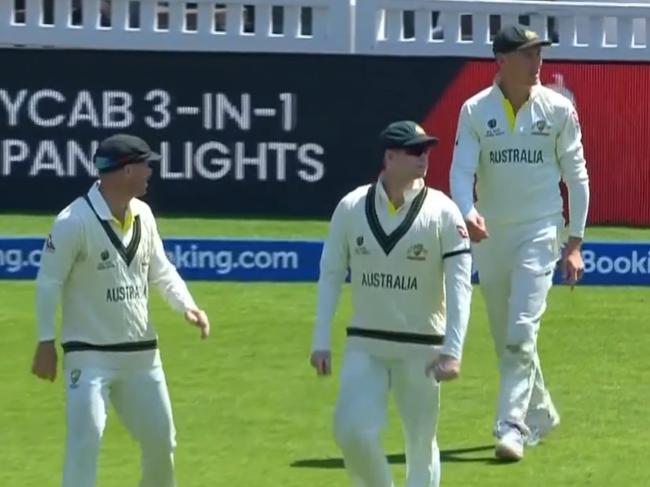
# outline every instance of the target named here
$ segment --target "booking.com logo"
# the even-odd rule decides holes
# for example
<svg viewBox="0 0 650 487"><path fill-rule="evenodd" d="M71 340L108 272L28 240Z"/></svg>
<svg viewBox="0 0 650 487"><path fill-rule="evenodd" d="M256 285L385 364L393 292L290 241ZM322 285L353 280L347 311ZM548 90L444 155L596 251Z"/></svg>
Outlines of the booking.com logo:
<svg viewBox="0 0 650 487"><path fill-rule="evenodd" d="M10 249L0 249L0 268L5 268L6 272L11 273L19 273L23 268L36 267L40 265L42 251L41 249L37 249L29 251L25 251L22 249Z"/></svg>
<svg viewBox="0 0 650 487"><path fill-rule="evenodd" d="M585 273L610 274L650 274L650 252L644 254L635 250L628 255L624 255L615 257L604 255L599 255L595 252L591 250L584 250L582 254L585 266Z"/></svg>
<svg viewBox="0 0 650 487"><path fill-rule="evenodd" d="M177 244L167 249L166 253L171 262L180 270L202 269L213 270L220 275L226 275L237 269L254 270L276 269L281 270L295 270L299 268L299 257L297 252L291 251L274 251L266 250L256 251L246 250L240 251L220 250L216 251L208 250L200 250L195 244L188 247ZM40 266L42 249L27 250L16 248L0 249L0 269L9 274L19 274L26 269L36 269Z"/></svg>
<svg viewBox="0 0 650 487"><path fill-rule="evenodd" d="M291 251L253 251L247 250L238 252L226 250L213 251L209 250L199 250L198 245L192 245L188 248L182 245L177 244L169 247L166 251L168 257L179 271L183 269L214 269L217 274L223 275L231 273L234 269L242 269L246 270L255 269L299 269L299 260L297 252Z"/></svg>

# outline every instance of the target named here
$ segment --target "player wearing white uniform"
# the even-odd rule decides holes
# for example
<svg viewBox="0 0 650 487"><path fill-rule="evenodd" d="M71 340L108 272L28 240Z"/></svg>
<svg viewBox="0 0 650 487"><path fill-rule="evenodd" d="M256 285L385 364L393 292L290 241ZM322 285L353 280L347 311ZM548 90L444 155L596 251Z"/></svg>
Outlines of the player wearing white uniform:
<svg viewBox="0 0 650 487"><path fill-rule="evenodd" d="M149 284L156 285L173 308L184 313L187 320L201 329L203 339L210 333L207 315L197 307L185 284L165 255L154 217L148 205L135 198L145 193L151 172L150 163L161 160L141 138L119 134L101 141L93 160L101 176L87 194L75 200L58 215L45 245L37 280L37 316L39 340L31 369L37 377L54 381L57 371L55 315L58 303L62 301L62 322L61 339L64 356L63 366L66 382L66 404L67 434L63 487L93 487L96 482L97 457L110 401L141 449L142 469L141 487L174 487L173 456L175 433L169 396L158 350L156 333L148 317Z"/></svg>
<svg viewBox="0 0 650 487"><path fill-rule="evenodd" d="M589 196L588 180L578 119L572 102L557 92L538 84L541 64L541 46L550 44L524 26L506 26L496 35L493 46L499 71L494 84L466 101L461 110L451 172L451 193L466 220L478 269L482 293L486 302L500 370L500 393L495 433L498 438L495 453L497 457L510 460L522 459L525 439L532 445L559 423L559 418L543 380L536 344L539 327L556 264L560 258L561 234L564 225L559 183L562 178L568 187L570 213L569 238L562 261L565 278L572 287L580 278L584 268L580 251L586 222ZM475 208L473 194L475 175L477 199Z"/></svg>
<svg viewBox="0 0 650 487"><path fill-rule="evenodd" d="M387 394L393 390L402 421L406 443L407 487L438 487L440 479L440 462L436 436L439 399L439 381L455 379L458 375L469 314L471 291L471 260L468 235L461 214L451 200L442 193L426 187L423 178L426 174L430 147L437 142L413 121L391 123L382 133L384 152L384 169L377 183L360 187L345 196L334 212L321 259L317 313L311 360L319 376L331 373L330 330L342 284L350 270L354 316L347 332L347 343L334 422L335 438L343 453L347 471L355 487L391 487L393 483L380 438L386 419Z"/></svg>

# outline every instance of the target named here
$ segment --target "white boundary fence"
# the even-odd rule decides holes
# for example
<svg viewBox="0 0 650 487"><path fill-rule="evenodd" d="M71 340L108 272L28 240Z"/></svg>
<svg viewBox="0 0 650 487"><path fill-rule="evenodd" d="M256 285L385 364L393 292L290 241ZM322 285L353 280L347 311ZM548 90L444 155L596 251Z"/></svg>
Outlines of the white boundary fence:
<svg viewBox="0 0 650 487"><path fill-rule="evenodd" d="M334 53L380 55L491 57L490 38L503 23L523 21L555 43L545 56L550 58L602 60L609 59L650 61L650 3L552 1L454 0L151 0L0 0L0 46L13 46L126 50L319 53Z"/></svg>
<svg viewBox="0 0 650 487"><path fill-rule="evenodd" d="M556 45L546 53L545 57L572 59L609 59L650 60L650 46L648 42L646 23L650 21L650 4L629 4L594 2L505 1L485 0L359 0L356 27L356 52L366 54L421 55L425 56L440 55L479 57L491 57L491 37L502 24L525 21L544 37L552 39ZM408 14L414 19L412 32L406 32Z"/></svg>
<svg viewBox="0 0 650 487"><path fill-rule="evenodd" d="M165 51L216 51L350 53L352 49L351 7L348 0L198 0L191 1L171 0L166 1L150 0L0 0L0 45L46 46L72 48L160 50Z"/></svg>

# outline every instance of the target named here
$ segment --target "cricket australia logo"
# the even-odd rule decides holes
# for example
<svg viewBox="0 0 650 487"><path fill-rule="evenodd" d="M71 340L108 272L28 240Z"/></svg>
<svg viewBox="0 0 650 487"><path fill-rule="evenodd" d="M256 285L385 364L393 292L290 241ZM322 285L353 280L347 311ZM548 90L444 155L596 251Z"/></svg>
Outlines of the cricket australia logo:
<svg viewBox="0 0 650 487"><path fill-rule="evenodd" d="M70 373L70 387L71 389L75 389L79 387L79 382L81 375L81 370L79 369L73 369Z"/></svg>
<svg viewBox="0 0 650 487"><path fill-rule="evenodd" d="M541 119L533 123L531 130L531 135L545 136L549 136L550 132L551 126L546 120Z"/></svg>
<svg viewBox="0 0 650 487"><path fill-rule="evenodd" d="M366 255L370 254L369 250L366 247L364 243L364 236L360 235L360 236L356 237L355 241L356 245L355 250L355 254L360 255Z"/></svg>
<svg viewBox="0 0 650 487"><path fill-rule="evenodd" d="M504 131L497 127L497 121L495 118L491 118L493 119L488 120L487 125L488 129L485 134L486 137L491 137L500 136L504 134Z"/></svg>
<svg viewBox="0 0 650 487"><path fill-rule="evenodd" d="M427 249L425 249L423 244L414 244L408 248L407 253L407 259L412 260L422 261L426 260L426 257L428 253Z"/></svg>
<svg viewBox="0 0 650 487"><path fill-rule="evenodd" d="M97 267L97 270L103 270L115 267L115 263L112 261L108 259L110 259L110 255L109 251L105 249L100 254L100 262Z"/></svg>

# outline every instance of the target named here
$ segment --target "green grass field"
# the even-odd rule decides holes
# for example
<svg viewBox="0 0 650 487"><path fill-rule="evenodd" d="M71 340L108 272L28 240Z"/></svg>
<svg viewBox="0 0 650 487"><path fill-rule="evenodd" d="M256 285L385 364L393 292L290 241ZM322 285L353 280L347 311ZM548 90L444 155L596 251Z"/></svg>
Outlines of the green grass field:
<svg viewBox="0 0 650 487"><path fill-rule="evenodd" d="M190 287L200 305L208 311L214 328L212 337L205 342L154 294L151 313L159 332L178 433L177 474L179 487L327 487L348 485L330 427L338 379L317 379L307 363L315 304L315 284L190 283ZM573 292L559 286L552 291L539 342L545 375L562 416L562 425L543 445L529 450L523 463L503 466L492 461L492 418L496 397L497 374L482 299L476 290L461 381L444 386L439 441L443 454L443 487L647 487L650 483L648 416L650 399L648 383L650 336L647 332L650 288L612 288L580 287ZM0 347L0 487L46 487L59 485L63 451L63 389L59 378L54 385L39 381L28 374L35 338L33 283L0 281L0 326L4 332ZM163 234L188 235L323 237L327 225L321 222L160 219ZM100 458L98 487L126 487L138 485L138 449L111 411ZM52 217L0 215L0 234L46 234ZM384 442L391 461L397 486L403 485L404 470L399 423L392 408ZM339 366L345 324L352 313L347 288L334 325L334 366ZM591 230L589 237L650 240L650 230L607 228Z"/></svg>

